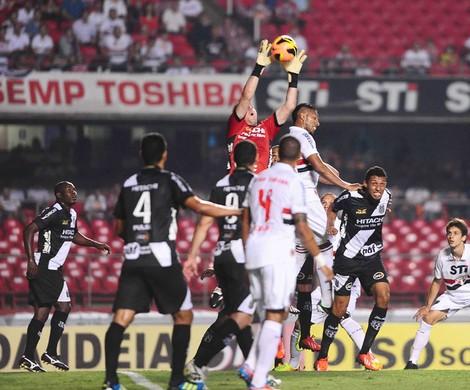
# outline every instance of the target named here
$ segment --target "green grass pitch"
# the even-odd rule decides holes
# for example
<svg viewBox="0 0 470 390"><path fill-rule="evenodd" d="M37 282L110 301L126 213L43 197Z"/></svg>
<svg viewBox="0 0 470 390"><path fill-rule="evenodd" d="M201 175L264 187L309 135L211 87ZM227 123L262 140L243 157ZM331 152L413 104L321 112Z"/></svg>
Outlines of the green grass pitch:
<svg viewBox="0 0 470 390"><path fill-rule="evenodd" d="M283 379L282 389L289 390L299 390L316 389L327 390L332 389L337 390L343 388L351 390L357 389L394 390L419 390L423 389L456 390L466 390L470 388L470 375L468 371L452 371L448 370L442 371L433 370L399 371L385 371L378 372L367 372L332 371L324 373L310 372L276 373L275 377ZM54 390L63 389L78 390L101 389L104 373L100 371L74 371L76 372L18 373L0 373L0 389L19 390ZM210 390L226 390L245 389L244 383L237 377L235 371L211 372L207 384ZM165 389L170 373L166 371L138 371L139 374L144 376L150 381ZM129 390L144 389L125 375L120 375L121 383Z"/></svg>

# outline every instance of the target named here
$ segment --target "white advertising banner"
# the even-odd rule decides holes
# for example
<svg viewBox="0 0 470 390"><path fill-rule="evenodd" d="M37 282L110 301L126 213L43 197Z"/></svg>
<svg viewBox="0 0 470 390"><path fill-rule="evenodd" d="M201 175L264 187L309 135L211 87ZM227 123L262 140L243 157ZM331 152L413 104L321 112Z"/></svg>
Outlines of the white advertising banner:
<svg viewBox="0 0 470 390"><path fill-rule="evenodd" d="M178 77L153 74L33 72L24 77L14 78L0 77L0 114L17 114L21 113L59 116L63 115L82 117L86 115L118 115L144 117L177 116L183 118L202 114L208 117L229 115L233 107L237 103L246 79L246 75L186 76Z"/></svg>

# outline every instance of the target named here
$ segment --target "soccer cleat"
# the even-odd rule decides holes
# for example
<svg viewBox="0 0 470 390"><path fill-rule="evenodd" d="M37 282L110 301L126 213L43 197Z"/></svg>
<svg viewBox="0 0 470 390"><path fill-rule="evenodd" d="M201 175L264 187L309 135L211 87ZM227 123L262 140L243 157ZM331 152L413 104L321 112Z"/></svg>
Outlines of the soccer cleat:
<svg viewBox="0 0 470 390"><path fill-rule="evenodd" d="M288 363L284 363L282 364L281 364L276 367L275 367L274 371L283 372L290 372L298 370Z"/></svg>
<svg viewBox="0 0 470 390"><path fill-rule="evenodd" d="M41 361L48 364L52 365L58 369L58 370L67 371L69 370L69 367L59 359L59 357L55 355L51 355L46 352L44 353L43 353L41 357Z"/></svg>
<svg viewBox="0 0 470 390"><path fill-rule="evenodd" d="M266 385L271 387L268 388L279 389L282 383L282 380L274 377L274 376L270 374L269 373L267 377L267 381Z"/></svg>
<svg viewBox="0 0 470 390"><path fill-rule="evenodd" d="M243 364L238 370L238 376L245 381L246 385L249 386L250 386L252 378L254 373L252 369L246 364Z"/></svg>
<svg viewBox="0 0 470 390"><path fill-rule="evenodd" d="M379 360L373 353L369 351L368 354L371 361L374 366L379 370L383 369L383 365Z"/></svg>
<svg viewBox="0 0 470 390"><path fill-rule="evenodd" d="M301 350L309 350L313 352L317 352L321 350L321 346L320 344L316 342L314 338L310 336L307 337L298 341L298 349Z"/></svg>
<svg viewBox="0 0 470 390"><path fill-rule="evenodd" d="M177 389L180 390L207 390L207 389L206 385L202 382L203 383L197 383L189 381L185 381L181 383L177 386Z"/></svg>
<svg viewBox="0 0 470 390"><path fill-rule="evenodd" d="M365 369L373 371L377 371L381 369L372 361L370 356L368 352L367 354L359 354L356 359L356 362L360 364L365 367Z"/></svg>
<svg viewBox="0 0 470 390"><path fill-rule="evenodd" d="M276 389L272 387L267 384L266 385L260 388L251 386L248 387L249 390L274 390Z"/></svg>
<svg viewBox="0 0 470 390"><path fill-rule="evenodd" d="M192 383L197 384L201 384L203 385L203 389L206 389L205 382L207 376L203 368L198 367L195 363L193 359L187 363L184 370L184 374L187 380Z"/></svg>
<svg viewBox="0 0 470 390"><path fill-rule="evenodd" d="M315 371L328 371L328 358L319 358L315 361L314 366Z"/></svg>
<svg viewBox="0 0 470 390"><path fill-rule="evenodd" d="M126 388L119 383L115 383L113 384L110 382L105 382L102 387L102 390L126 390Z"/></svg>
<svg viewBox="0 0 470 390"><path fill-rule="evenodd" d="M404 369L406 370L407 369L418 369L418 365L412 362L413 361L408 361Z"/></svg>
<svg viewBox="0 0 470 390"><path fill-rule="evenodd" d="M46 370L39 365L40 364L28 358L23 355L20 359L19 362L19 367L27 370L31 372L46 372Z"/></svg>

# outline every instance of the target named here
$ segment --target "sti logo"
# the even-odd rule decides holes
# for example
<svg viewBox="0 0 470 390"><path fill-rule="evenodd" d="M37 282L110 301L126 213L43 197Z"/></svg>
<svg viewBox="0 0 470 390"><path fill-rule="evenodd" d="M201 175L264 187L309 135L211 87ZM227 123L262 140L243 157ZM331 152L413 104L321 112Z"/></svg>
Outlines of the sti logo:
<svg viewBox="0 0 470 390"><path fill-rule="evenodd" d="M357 91L357 95L359 99L358 107L360 111L367 112L374 112L384 110L390 112L397 112L401 110L407 112L414 112L417 110L419 94L418 93L418 85L415 83L399 81L388 81L384 82L374 81L364 81L358 85Z"/></svg>
<svg viewBox="0 0 470 390"><path fill-rule="evenodd" d="M325 81L316 81L311 80L307 81L301 81L298 85L298 102L311 102L314 106L319 108L328 106L329 98L329 83ZM277 109L280 105L284 103L287 90L288 87L284 80L275 80L270 83L267 88L268 99L267 100L267 105L273 110Z"/></svg>

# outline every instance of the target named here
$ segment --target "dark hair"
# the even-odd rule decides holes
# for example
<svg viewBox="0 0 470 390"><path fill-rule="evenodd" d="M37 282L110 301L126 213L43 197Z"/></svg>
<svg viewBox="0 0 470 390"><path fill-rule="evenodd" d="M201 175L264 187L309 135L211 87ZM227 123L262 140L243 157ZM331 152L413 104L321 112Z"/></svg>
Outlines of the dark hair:
<svg viewBox="0 0 470 390"><path fill-rule="evenodd" d="M142 138L141 145L141 154L144 164L147 165L153 164L159 162L162 158L163 154L167 149L167 144L166 140L162 134L154 132L146 135Z"/></svg>
<svg viewBox="0 0 470 390"><path fill-rule="evenodd" d="M298 159L300 155L300 142L295 138L289 135L285 135L280 139L279 146L279 156L280 160L290 161L294 161Z"/></svg>
<svg viewBox="0 0 470 390"><path fill-rule="evenodd" d="M387 179L387 176L386 172L382 167L378 166L372 166L374 167L370 167L366 172L364 180L367 182L370 178L372 176L385 177L383 178Z"/></svg>
<svg viewBox="0 0 470 390"><path fill-rule="evenodd" d="M255 163L257 155L257 147L255 143L249 140L244 140L236 145L234 149L234 160L237 166L247 166Z"/></svg>
<svg viewBox="0 0 470 390"><path fill-rule="evenodd" d="M54 196L55 194L56 198L58 193L63 194L65 190L65 188L69 185L73 185L74 184L68 181L61 181L57 183L56 184L54 187Z"/></svg>
<svg viewBox="0 0 470 390"><path fill-rule="evenodd" d="M292 119L294 123L296 122L298 115L298 114L303 108L312 110L316 112L317 110L314 106L308 103L302 103L297 105L292 113Z"/></svg>
<svg viewBox="0 0 470 390"><path fill-rule="evenodd" d="M463 236L467 236L468 232L468 228L467 225L463 219L457 218L453 218L447 223L446 228L446 233L448 233L450 228L453 227L454 227L458 228L461 232Z"/></svg>

